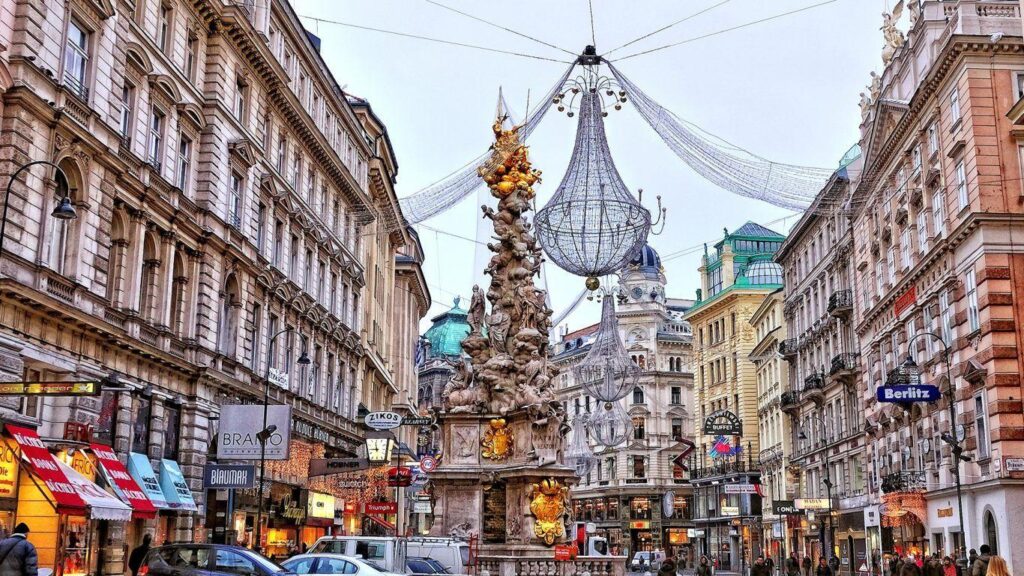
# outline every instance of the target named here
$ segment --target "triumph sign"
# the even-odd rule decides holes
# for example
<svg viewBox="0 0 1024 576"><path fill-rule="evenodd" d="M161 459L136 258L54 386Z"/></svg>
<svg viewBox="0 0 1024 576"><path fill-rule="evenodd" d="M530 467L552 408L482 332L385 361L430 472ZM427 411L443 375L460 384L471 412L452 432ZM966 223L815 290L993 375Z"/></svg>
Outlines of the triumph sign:
<svg viewBox="0 0 1024 576"><path fill-rule="evenodd" d="M261 444L257 436L262 431L264 405L222 405L217 436L217 460L259 460L261 456ZM286 405L268 405L266 422L267 427L277 426L266 442L265 455L266 460L284 460L288 459L291 424L291 407Z"/></svg>

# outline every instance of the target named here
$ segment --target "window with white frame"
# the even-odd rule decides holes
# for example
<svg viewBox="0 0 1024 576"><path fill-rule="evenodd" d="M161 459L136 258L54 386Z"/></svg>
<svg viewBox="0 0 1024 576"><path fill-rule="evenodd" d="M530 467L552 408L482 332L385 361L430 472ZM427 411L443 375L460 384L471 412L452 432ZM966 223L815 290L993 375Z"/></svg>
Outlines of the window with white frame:
<svg viewBox="0 0 1024 576"><path fill-rule="evenodd" d="M887 266L888 264L888 281L890 285L895 284L896 260L895 248L890 247L888 251Z"/></svg>
<svg viewBox="0 0 1024 576"><path fill-rule="evenodd" d="M902 265L904 270L909 269L911 265L911 236L909 228L904 228L901 234L901 253Z"/></svg>
<svg viewBox="0 0 1024 576"><path fill-rule="evenodd" d="M916 218L916 222L918 238L918 250L920 254L926 254L928 247L928 239L927 216L925 211L923 208L918 211Z"/></svg>
<svg viewBox="0 0 1024 576"><path fill-rule="evenodd" d="M940 327L941 336L945 345L948 346L952 344L953 328L952 322L953 318L953 312L950 300L950 291L947 289L939 293Z"/></svg>
<svg viewBox="0 0 1024 576"><path fill-rule="evenodd" d="M311 206L314 204L315 196L316 174L311 165L307 173L307 179L305 193L306 202Z"/></svg>
<svg viewBox="0 0 1024 576"><path fill-rule="evenodd" d="M1017 72L1014 76L1017 94L1018 99L1024 98L1024 73Z"/></svg>
<svg viewBox="0 0 1024 576"><path fill-rule="evenodd" d="M192 144L192 140L183 134L180 134L179 139L177 166L177 184L179 189L187 193L189 188L191 168Z"/></svg>
<svg viewBox="0 0 1024 576"><path fill-rule="evenodd" d="M978 303L976 276L973 266L966 272L965 283L965 287L968 303L968 321L969 329L972 333L980 328L980 317Z"/></svg>
<svg viewBox="0 0 1024 576"><path fill-rule="evenodd" d="M924 332L933 332L934 316L932 306L929 302L923 308ZM924 336L925 346L925 351L929 359L934 353L934 338L930 336Z"/></svg>
<svg viewBox="0 0 1024 576"><path fill-rule="evenodd" d="M916 325L914 320L910 319L905 323L905 327L907 342L907 355L915 359L915 361L918 360L913 340L917 333Z"/></svg>
<svg viewBox="0 0 1024 576"><path fill-rule="evenodd" d="M938 137L938 131L937 124L934 122L927 127L927 136L929 148L929 154L935 154L938 150L939 146Z"/></svg>
<svg viewBox="0 0 1024 576"><path fill-rule="evenodd" d="M932 206L933 226L935 237L938 239L944 234L945 230L944 196L941 190L935 190L932 195Z"/></svg>
<svg viewBox="0 0 1024 576"><path fill-rule="evenodd" d="M961 112L959 94L958 88L954 87L950 94L949 100L950 106L951 121L955 126L961 119Z"/></svg>
<svg viewBox="0 0 1024 576"><path fill-rule="evenodd" d="M154 106L151 110L148 159L158 172L160 172L161 163L163 151L163 142L166 119L165 114L160 110Z"/></svg>
<svg viewBox="0 0 1024 576"><path fill-rule="evenodd" d="M160 19L158 25L157 44L162 52L166 52L169 48L170 33L172 21L172 11L169 5L161 5L159 12Z"/></svg>
<svg viewBox="0 0 1024 576"><path fill-rule="evenodd" d="M242 205L244 186L244 177L236 171L232 171L230 178L230 194L228 208L228 223L235 228L241 228L241 223Z"/></svg>
<svg viewBox="0 0 1024 576"><path fill-rule="evenodd" d="M894 329L891 335L892 364L894 368L899 365L900 361L900 357L899 336L898 329Z"/></svg>
<svg viewBox="0 0 1024 576"><path fill-rule="evenodd" d="M985 392L981 391L980 393L974 396L974 412L977 443L977 455L978 459L987 459L990 455L990 444L986 396Z"/></svg>
<svg viewBox="0 0 1024 576"><path fill-rule="evenodd" d="M72 18L68 25L68 34L65 48L64 61L64 83L71 88L74 93L83 99L87 98L88 92L86 86L87 71L89 58L89 34L83 26Z"/></svg>
<svg viewBox="0 0 1024 576"><path fill-rule="evenodd" d="M958 200L958 209L962 210L969 205L969 201L966 172L965 169L964 162L960 161L956 167L957 192Z"/></svg>
<svg viewBox="0 0 1024 576"><path fill-rule="evenodd" d="M922 165L922 159L921 148L920 144L914 146L911 153L912 159L912 167L914 172L919 171Z"/></svg>
<svg viewBox="0 0 1024 576"><path fill-rule="evenodd" d="M286 136L282 135L279 136L277 152L277 169L280 175L284 177L285 173L287 158L288 144Z"/></svg>
<svg viewBox="0 0 1024 576"><path fill-rule="evenodd" d="M133 112L135 97L135 87L126 82L122 85L121 98L121 107L119 127L123 139L130 141L131 130L134 113Z"/></svg>
<svg viewBox="0 0 1024 576"><path fill-rule="evenodd" d="M297 190L299 189L301 181L301 177L302 159L300 154L297 151L293 159L290 177L290 184Z"/></svg>

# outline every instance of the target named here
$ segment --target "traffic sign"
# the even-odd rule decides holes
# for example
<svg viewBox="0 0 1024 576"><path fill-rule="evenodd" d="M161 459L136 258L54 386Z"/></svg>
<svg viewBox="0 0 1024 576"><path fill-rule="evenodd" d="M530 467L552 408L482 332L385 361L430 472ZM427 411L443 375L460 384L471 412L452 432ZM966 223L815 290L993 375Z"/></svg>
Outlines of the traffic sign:
<svg viewBox="0 0 1024 576"><path fill-rule="evenodd" d="M430 455L426 455L421 458L420 463L420 468L424 471L422 472L430 473L437 469L438 463L436 458Z"/></svg>
<svg viewBox="0 0 1024 576"><path fill-rule="evenodd" d="M934 402L940 399L941 394L937 386L921 384L919 385L893 385L879 386L876 393L878 402L897 403L930 402Z"/></svg>

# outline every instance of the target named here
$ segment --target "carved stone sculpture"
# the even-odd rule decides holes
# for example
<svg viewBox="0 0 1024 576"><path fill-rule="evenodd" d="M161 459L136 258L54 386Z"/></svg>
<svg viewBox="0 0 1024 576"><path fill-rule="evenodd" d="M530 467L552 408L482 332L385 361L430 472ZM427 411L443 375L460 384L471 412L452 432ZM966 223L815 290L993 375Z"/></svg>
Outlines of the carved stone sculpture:
<svg viewBox="0 0 1024 576"><path fill-rule="evenodd" d="M550 547L557 540L564 536L565 532L563 518L566 514L568 497L568 489L553 479L545 479L541 483L533 485L530 496L531 500L530 510L535 519L534 528L534 535Z"/></svg>

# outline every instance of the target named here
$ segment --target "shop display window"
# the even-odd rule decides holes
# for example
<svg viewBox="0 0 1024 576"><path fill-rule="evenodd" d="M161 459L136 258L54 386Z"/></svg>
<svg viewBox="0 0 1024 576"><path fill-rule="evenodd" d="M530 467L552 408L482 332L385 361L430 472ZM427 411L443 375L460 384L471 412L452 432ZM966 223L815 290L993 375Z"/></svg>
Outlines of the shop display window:
<svg viewBox="0 0 1024 576"><path fill-rule="evenodd" d="M84 575L90 573L90 552L91 546L89 540L89 521L83 516L65 516L64 527L61 543L61 576L69 576Z"/></svg>

